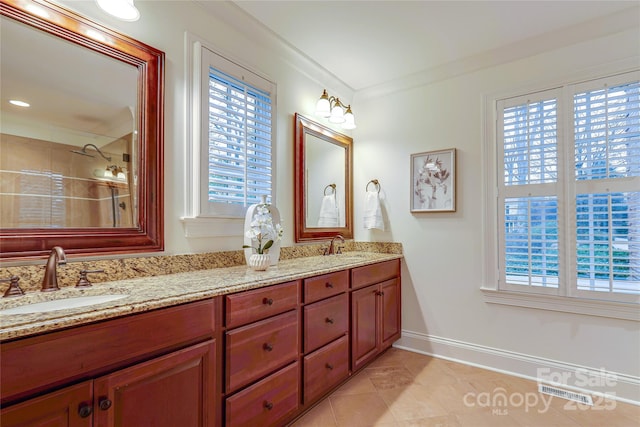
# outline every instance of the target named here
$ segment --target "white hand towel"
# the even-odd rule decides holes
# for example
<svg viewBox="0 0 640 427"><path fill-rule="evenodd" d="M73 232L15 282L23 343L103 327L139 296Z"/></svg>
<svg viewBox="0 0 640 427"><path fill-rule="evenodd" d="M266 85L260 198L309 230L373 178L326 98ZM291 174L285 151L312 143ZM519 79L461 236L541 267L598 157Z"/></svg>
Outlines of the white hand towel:
<svg viewBox="0 0 640 427"><path fill-rule="evenodd" d="M338 227L339 223L339 213L337 204L335 194L325 195L322 200L318 223L318 227Z"/></svg>
<svg viewBox="0 0 640 427"><path fill-rule="evenodd" d="M364 229L379 229L384 231L384 224L381 209L379 195L378 191L367 191L366 193L364 211Z"/></svg>

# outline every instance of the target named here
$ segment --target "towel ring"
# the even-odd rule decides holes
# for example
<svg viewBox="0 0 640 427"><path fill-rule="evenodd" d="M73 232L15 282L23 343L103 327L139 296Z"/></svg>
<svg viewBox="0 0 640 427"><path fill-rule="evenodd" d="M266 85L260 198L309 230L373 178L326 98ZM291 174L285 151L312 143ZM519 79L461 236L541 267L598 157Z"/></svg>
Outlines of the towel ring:
<svg viewBox="0 0 640 427"><path fill-rule="evenodd" d="M326 195L328 194L326 192L328 188L331 188L333 190L332 193L333 194L335 195L336 188L336 184L328 184L324 189L324 190L323 194Z"/></svg>
<svg viewBox="0 0 640 427"><path fill-rule="evenodd" d="M373 183L376 186L378 194L380 192L380 188L379 181L376 179L372 179L372 180L368 182L366 186L365 191L369 191L368 190L369 185Z"/></svg>

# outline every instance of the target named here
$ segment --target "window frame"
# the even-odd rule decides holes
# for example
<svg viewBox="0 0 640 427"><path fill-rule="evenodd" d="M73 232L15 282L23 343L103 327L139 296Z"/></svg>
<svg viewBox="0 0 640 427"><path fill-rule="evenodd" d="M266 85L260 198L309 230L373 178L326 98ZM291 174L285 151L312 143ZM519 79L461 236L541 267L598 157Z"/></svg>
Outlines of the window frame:
<svg viewBox="0 0 640 427"><path fill-rule="evenodd" d="M567 237L574 235L576 230L575 207L575 188L573 161L574 138L573 95L586 90L596 90L595 82L599 80L632 81L640 77L640 71L634 65L616 70L600 70L595 74L555 84L543 84L509 92L483 95L483 130L482 159L486 168L483 174L484 207L483 212L483 279L481 288L486 302L500 304L640 321L640 311L638 307L639 295L632 295L628 298L619 298L620 294L608 294L591 291L579 290L575 281L576 262L573 255L576 248L575 239ZM558 92L558 182L555 194L572 206L558 208L559 229L559 242L563 242L563 249L559 254L558 287L530 290L518 285L507 285L501 281L501 240L504 227L504 207L499 205L499 183L503 178L500 159L502 126L498 104L500 100L522 97L531 97L544 92ZM569 136L562 133L569 130Z"/></svg>
<svg viewBox="0 0 640 427"><path fill-rule="evenodd" d="M245 70L246 76L253 75L268 82L271 86L271 194L268 198L272 204L276 204L276 179L277 103L277 84L270 78L243 63L233 56L194 34L185 31L185 124L185 157L184 166L185 174L184 215L180 218L183 224L186 237L234 237L243 235L244 217L248 206L212 210L207 208L205 201L208 197L208 171L205 166L209 159L203 155L207 149L202 138L208 131L208 122L202 119L208 107L208 88L203 82L209 75L204 73L206 58L202 57L205 49L230 64L222 70L230 74L238 70Z"/></svg>

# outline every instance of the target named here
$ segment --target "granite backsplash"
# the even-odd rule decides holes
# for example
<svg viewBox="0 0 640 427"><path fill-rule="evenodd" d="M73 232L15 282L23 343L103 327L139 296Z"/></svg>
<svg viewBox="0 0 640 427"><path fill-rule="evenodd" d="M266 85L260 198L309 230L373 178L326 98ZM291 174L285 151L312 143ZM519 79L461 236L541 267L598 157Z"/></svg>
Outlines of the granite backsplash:
<svg viewBox="0 0 640 427"><path fill-rule="evenodd" d="M80 270L104 270L104 272L88 274L89 280L94 283L186 272L192 271L235 266L245 264L244 251L235 251L213 252L209 253L159 256L145 256L84 261L74 261L71 257L66 265L58 267L58 283L59 287L75 286L80 276ZM39 290L43 278L45 259L40 264L0 266L0 278L8 278L15 275L20 278L19 285L25 292ZM359 242L347 241L342 245L344 253L353 251L398 254L402 254L402 247L401 243L381 242ZM328 245L324 243L286 247L281 247L280 260L320 255ZM3 294L8 286L7 282L0 289Z"/></svg>

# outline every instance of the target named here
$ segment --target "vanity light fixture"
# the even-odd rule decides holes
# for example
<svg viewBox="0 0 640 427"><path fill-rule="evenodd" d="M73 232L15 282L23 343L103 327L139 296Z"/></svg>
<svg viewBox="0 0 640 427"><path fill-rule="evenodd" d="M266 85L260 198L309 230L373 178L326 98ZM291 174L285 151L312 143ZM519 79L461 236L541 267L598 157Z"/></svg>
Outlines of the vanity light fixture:
<svg viewBox="0 0 640 427"><path fill-rule="evenodd" d="M94 169L93 175L100 180L113 181L127 182L126 169L115 165L105 167L107 168L105 169L100 168Z"/></svg>
<svg viewBox="0 0 640 427"><path fill-rule="evenodd" d="M120 167L116 165L109 165L108 167L107 165L105 172L105 176L110 173L112 177L118 177L122 175L123 175L123 169Z"/></svg>
<svg viewBox="0 0 640 427"><path fill-rule="evenodd" d="M101 9L113 16L124 21L136 21L140 18L140 14L138 10L135 6L132 0L96 0L96 2Z"/></svg>
<svg viewBox="0 0 640 427"><path fill-rule="evenodd" d="M328 94L325 88L322 95L316 105L316 115L326 118L332 123L341 124L344 129L352 129L356 128L355 122L355 118L352 112L350 105L346 106L336 97L327 95Z"/></svg>

